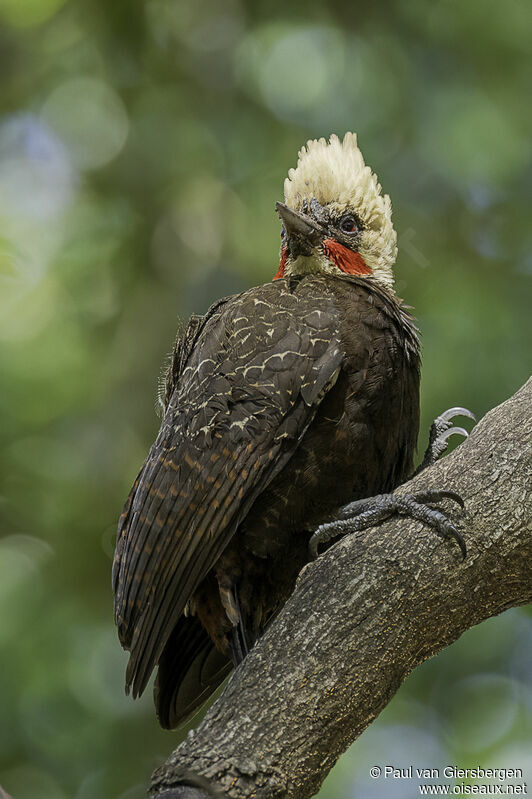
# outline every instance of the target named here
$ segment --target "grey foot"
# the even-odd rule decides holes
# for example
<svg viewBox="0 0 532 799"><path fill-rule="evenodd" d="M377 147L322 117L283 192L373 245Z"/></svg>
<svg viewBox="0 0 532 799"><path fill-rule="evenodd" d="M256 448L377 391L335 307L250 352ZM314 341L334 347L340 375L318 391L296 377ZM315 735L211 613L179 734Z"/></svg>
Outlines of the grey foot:
<svg viewBox="0 0 532 799"><path fill-rule="evenodd" d="M379 523L394 515L401 515L416 519L425 523L444 539L457 541L464 560L467 553L465 542L461 534L443 512L426 504L436 502L448 497L464 508L464 502L456 492L442 490L438 491L434 490L399 496L392 494L384 494L356 501L343 507L334 521L320 525L311 537L308 550L313 558L317 557L319 545L326 543L344 534L360 531Z"/></svg>
<svg viewBox="0 0 532 799"><path fill-rule="evenodd" d="M417 474L427 467L435 463L447 449L448 445L448 439L453 435L460 435L467 438L469 432L462 427L452 425L455 416L464 416L469 418L476 422L476 418L472 412L465 408L461 407L453 407L444 412L434 420L431 426L429 434L429 442L422 462L414 474Z"/></svg>

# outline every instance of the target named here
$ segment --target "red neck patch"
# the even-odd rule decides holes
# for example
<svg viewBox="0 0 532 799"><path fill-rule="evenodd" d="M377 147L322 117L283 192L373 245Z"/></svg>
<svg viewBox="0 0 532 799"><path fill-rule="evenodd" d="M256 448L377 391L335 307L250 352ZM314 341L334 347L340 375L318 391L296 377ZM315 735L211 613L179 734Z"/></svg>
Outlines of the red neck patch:
<svg viewBox="0 0 532 799"><path fill-rule="evenodd" d="M367 265L360 254L339 243L332 238L324 239L323 248L324 254L332 262L343 272L347 274L358 275L371 275L372 271Z"/></svg>
<svg viewBox="0 0 532 799"><path fill-rule="evenodd" d="M285 269L286 262L288 254L288 249L286 245L283 245L281 251L281 257L278 271L272 280L276 280L284 277Z"/></svg>

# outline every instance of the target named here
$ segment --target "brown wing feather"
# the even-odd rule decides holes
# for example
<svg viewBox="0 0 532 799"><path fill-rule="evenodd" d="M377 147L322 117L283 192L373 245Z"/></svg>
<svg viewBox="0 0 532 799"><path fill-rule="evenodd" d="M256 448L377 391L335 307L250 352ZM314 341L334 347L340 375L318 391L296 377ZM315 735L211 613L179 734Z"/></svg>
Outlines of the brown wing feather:
<svg viewBox="0 0 532 799"><path fill-rule="evenodd" d="M289 288L284 280L253 289L217 304L188 339L188 351L178 348L179 368L172 373L172 385L161 429L127 502L120 521L114 569L115 615L122 644L131 650L126 680L135 695L141 693L193 591L214 565L254 501L293 454L324 395L335 382L342 362L334 302L310 281Z"/></svg>

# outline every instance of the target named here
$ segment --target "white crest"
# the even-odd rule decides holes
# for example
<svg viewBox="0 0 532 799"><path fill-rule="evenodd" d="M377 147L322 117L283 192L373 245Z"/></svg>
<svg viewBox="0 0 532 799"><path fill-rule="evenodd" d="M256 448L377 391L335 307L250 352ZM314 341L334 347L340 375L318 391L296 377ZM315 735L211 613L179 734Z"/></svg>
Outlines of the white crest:
<svg viewBox="0 0 532 799"><path fill-rule="evenodd" d="M284 184L285 203L294 210L301 210L303 201L314 198L321 204L327 206L332 213L339 215L349 210L354 211L362 221L364 229L360 237L359 252L378 280L391 288L394 280L392 268L397 254L397 237L391 219L392 210L389 195L383 195L377 177L365 163L354 133L346 133L342 142L334 133L329 139L309 140L299 153L297 169L290 169Z"/></svg>

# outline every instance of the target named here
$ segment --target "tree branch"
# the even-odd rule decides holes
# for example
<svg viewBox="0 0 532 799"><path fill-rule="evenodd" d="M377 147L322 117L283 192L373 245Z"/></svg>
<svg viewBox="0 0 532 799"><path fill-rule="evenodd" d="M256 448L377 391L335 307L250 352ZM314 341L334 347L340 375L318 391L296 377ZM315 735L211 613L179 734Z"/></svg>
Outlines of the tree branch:
<svg viewBox="0 0 532 799"><path fill-rule="evenodd" d="M201 723L153 775L151 794L162 799L204 799L220 792L235 799L246 797L306 799L314 794L339 756L381 712L408 674L419 664L458 638L466 629L506 609L532 601L532 551L530 463L532 379L510 399L486 415L459 449L400 488L397 493L433 488L456 490L466 502L466 514L448 508L458 518L469 550L463 563L457 545L442 540L418 522L398 517L372 529L345 537L302 571L293 594L282 611L231 678L225 690ZM191 772L208 781L215 793L190 777Z"/></svg>

